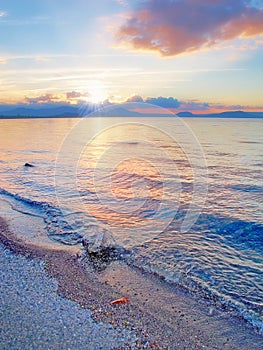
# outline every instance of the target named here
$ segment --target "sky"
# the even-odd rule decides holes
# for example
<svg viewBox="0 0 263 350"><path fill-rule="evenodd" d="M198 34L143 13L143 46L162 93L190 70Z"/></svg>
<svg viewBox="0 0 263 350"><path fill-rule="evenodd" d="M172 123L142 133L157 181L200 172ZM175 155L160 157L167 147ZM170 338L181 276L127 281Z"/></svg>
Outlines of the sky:
<svg viewBox="0 0 263 350"><path fill-rule="evenodd" d="M114 103L129 101L148 102L178 111L186 110L199 113L205 112L229 110L244 110L263 111L263 0L133 0L0 0L0 104L79 104L84 102L99 103L103 101Z"/></svg>

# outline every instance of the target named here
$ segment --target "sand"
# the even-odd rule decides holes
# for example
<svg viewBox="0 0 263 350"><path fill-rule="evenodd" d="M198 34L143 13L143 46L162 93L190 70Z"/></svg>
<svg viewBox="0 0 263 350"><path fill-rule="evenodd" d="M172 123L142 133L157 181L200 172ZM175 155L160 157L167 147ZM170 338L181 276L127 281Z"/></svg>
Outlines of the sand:
<svg viewBox="0 0 263 350"><path fill-rule="evenodd" d="M242 319L237 317L231 310L223 310L209 301L189 293L154 276L133 268L120 261L114 261L102 271L95 270L88 260L80 256L79 252L49 249L26 242L11 231L7 221L0 220L0 239L4 246L0 245L1 255L1 299L0 310L1 334L0 349L179 349L227 349L245 349L263 349L263 336L256 333L254 329ZM126 304L112 306L109 302L124 296L131 300Z"/></svg>
<svg viewBox="0 0 263 350"><path fill-rule="evenodd" d="M0 276L1 280L0 291L0 310L1 314L0 341L0 349L111 349L117 346L123 346L128 343L131 344L135 343L136 337L134 333L124 330L116 329L108 324L99 324L92 320L91 316L91 312L81 307L76 303L61 297L57 292L58 285L54 278L49 277L45 270L45 265L42 261L31 260L27 259L20 255L14 255L0 244L0 259L1 269Z"/></svg>

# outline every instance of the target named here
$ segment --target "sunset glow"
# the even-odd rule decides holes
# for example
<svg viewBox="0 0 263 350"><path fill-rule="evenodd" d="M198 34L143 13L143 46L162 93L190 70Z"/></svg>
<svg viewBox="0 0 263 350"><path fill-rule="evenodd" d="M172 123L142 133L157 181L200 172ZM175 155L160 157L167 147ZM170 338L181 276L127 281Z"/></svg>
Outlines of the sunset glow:
<svg viewBox="0 0 263 350"><path fill-rule="evenodd" d="M162 97L171 98L178 102L174 108L165 102L160 107L171 108L176 111L187 111L202 113L230 110L262 111L263 13L262 2L238 0L211 2L202 0L192 1L149 0L142 2L135 0L124 1L110 0L63 3L27 0L25 5L18 0L12 1L2 0L0 11L0 28L2 35L0 54L1 104L48 104L63 103L75 105L86 101L95 104L108 100L114 102L124 102L138 96L144 100Z"/></svg>

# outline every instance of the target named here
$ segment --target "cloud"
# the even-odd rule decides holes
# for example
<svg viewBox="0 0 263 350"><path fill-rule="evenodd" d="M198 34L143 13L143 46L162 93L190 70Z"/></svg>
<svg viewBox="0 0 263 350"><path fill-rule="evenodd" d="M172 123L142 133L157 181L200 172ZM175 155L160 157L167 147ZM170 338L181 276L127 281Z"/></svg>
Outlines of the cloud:
<svg viewBox="0 0 263 350"><path fill-rule="evenodd" d="M228 108L226 106L222 105L216 105L211 103L205 102L200 101L195 99L191 100L179 100L174 97L165 97L161 96L157 97L150 97L144 98L139 95L134 95L126 100L126 102L135 102L145 104L145 108L148 108L147 104L155 105L160 107L165 108L172 110L176 110L177 112L182 111L208 111L215 108L220 109ZM143 108L143 105L140 106Z"/></svg>
<svg viewBox="0 0 263 350"><path fill-rule="evenodd" d="M0 10L0 17L4 17L8 15L7 14L5 11Z"/></svg>
<svg viewBox="0 0 263 350"><path fill-rule="evenodd" d="M25 102L28 104L42 104L51 103L49 104L56 103L70 103L70 100L73 100L74 104L75 102L79 103L81 102L81 98L89 96L89 94L87 93L83 93L75 91L70 91L72 92L68 92L58 95L49 93L47 94L41 95L37 97L25 97Z"/></svg>
<svg viewBox="0 0 263 350"><path fill-rule="evenodd" d="M176 99L172 97L161 97L155 98L149 97L144 101L147 103L159 106L165 108L177 108L180 106L180 102Z"/></svg>
<svg viewBox="0 0 263 350"><path fill-rule="evenodd" d="M0 65L7 64L7 60L5 58L1 57L0 58Z"/></svg>
<svg viewBox="0 0 263 350"><path fill-rule="evenodd" d="M150 97L144 98L139 95L134 95L126 100L126 102L134 102L144 104L147 109L147 104L155 105L163 108L172 109L178 109L182 110L186 109L193 110L204 110L209 109L209 104L193 100L189 101L180 101L173 97L165 97L161 96L157 97ZM58 95L49 93L36 97L25 97L24 103L29 104L51 104L64 103L69 104L73 102L79 104L87 105L87 100L81 98L85 97L89 97L89 93L85 93L74 91L73 91ZM102 102L99 104L106 106L111 104L110 100L106 100Z"/></svg>
<svg viewBox="0 0 263 350"><path fill-rule="evenodd" d="M122 44L131 46L134 50L149 50L157 52L163 56L171 56L194 51L210 47L224 41L230 40L243 37L252 37L263 33L263 8L257 8L252 6L252 1L247 0L146 0L139 4L130 14L123 25L117 30L116 37L118 41Z"/></svg>
<svg viewBox="0 0 263 350"><path fill-rule="evenodd" d="M187 100L189 101L185 101L181 102L180 106L180 110L191 111L205 111L209 110L212 106L212 105L206 102L201 102L197 100Z"/></svg>
<svg viewBox="0 0 263 350"><path fill-rule="evenodd" d="M135 102L140 103L140 108L137 110L142 113L156 113L157 110L153 109L149 104L158 106L169 110L175 113L184 112L188 111L194 113L201 114L214 113L218 113L224 111L235 111L239 110L250 111L262 111L262 106L236 105L230 105L214 103L206 102L201 101L196 99L186 100L179 100L174 97L165 97L161 96L156 98L154 97L150 97L144 98L139 95L134 95L126 100L126 102Z"/></svg>
<svg viewBox="0 0 263 350"><path fill-rule="evenodd" d="M34 98L26 97L25 98L25 102L29 104L34 104L51 103L56 103L59 99L59 97L55 95L51 94L46 94Z"/></svg>
<svg viewBox="0 0 263 350"><path fill-rule="evenodd" d="M150 104L165 108L177 108L180 106L181 102L175 98L171 97L164 97L160 96L156 98L154 97L149 97L145 98L145 99L138 95L134 95L126 100L126 102L132 102Z"/></svg>
<svg viewBox="0 0 263 350"><path fill-rule="evenodd" d="M125 0L115 0L115 2L116 2L122 6L127 7L128 6L128 2Z"/></svg>
<svg viewBox="0 0 263 350"><path fill-rule="evenodd" d="M83 95L82 93L74 91L66 93L67 99L74 99L82 97Z"/></svg>
<svg viewBox="0 0 263 350"><path fill-rule="evenodd" d="M125 102L136 102L133 109L132 104L130 109L141 113L152 114L158 113L159 110L162 115L163 110L161 110L150 105L155 105L167 109L174 113L184 112L188 111L193 113L200 114L216 113L224 111L235 111L240 110L247 111L262 112L263 106L255 105L228 105L221 103L204 102L196 99L188 100L179 100L174 97L150 97L144 98L139 95L134 95L126 100ZM49 93L41 95L37 97L30 97L26 96L22 101L18 101L10 106L2 101L2 105L4 112L15 107L29 107L33 109L43 110L45 112L45 108L54 108L67 107L70 108L64 111L74 114L77 108L81 116L94 112L94 104L84 99L83 101L80 96L84 96L87 94L73 91L68 93L58 94L53 94ZM99 103L100 107L106 107L114 104L118 107L118 103L113 103L108 100L102 101L104 102ZM67 98L68 94L76 97L73 101ZM0 111L1 109L1 102L0 104Z"/></svg>
<svg viewBox="0 0 263 350"><path fill-rule="evenodd" d="M66 95L67 100L71 100L71 99L80 101L80 98L86 98L90 97L90 93L89 92L85 92L85 93L74 91L70 91L72 92L67 92Z"/></svg>
<svg viewBox="0 0 263 350"><path fill-rule="evenodd" d="M204 103L197 100L181 101L173 97L165 97L161 96L157 97L158 98L152 97L142 98L142 97L138 95L134 95L126 100L126 102L136 102L155 105L163 108L174 109L178 109L183 110L187 109L192 110L206 110L210 107L209 103L204 102Z"/></svg>
<svg viewBox="0 0 263 350"><path fill-rule="evenodd" d="M140 103L144 102L143 98L142 97L138 95L135 95L131 97L126 100L126 102L135 102Z"/></svg>

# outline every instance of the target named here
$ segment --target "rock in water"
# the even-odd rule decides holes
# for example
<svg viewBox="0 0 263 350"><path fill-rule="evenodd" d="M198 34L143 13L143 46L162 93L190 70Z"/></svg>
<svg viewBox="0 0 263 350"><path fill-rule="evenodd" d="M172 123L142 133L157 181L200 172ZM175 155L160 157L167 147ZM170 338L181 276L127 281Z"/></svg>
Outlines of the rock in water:
<svg viewBox="0 0 263 350"><path fill-rule="evenodd" d="M110 232L98 226L92 225L87 227L87 232L82 238L82 243L86 250L86 254L81 257L83 262L87 261L93 265L96 270L101 271L107 267L112 261L118 259L120 255L120 253L116 246L115 240Z"/></svg>
<svg viewBox="0 0 263 350"><path fill-rule="evenodd" d="M116 244L112 234L108 231L105 229L95 225L91 225L87 227L87 233L83 236L82 241L83 246L86 248L89 254L100 253L116 248Z"/></svg>
<svg viewBox="0 0 263 350"><path fill-rule="evenodd" d="M24 166L27 167L33 167L35 166L29 163L25 163Z"/></svg>

